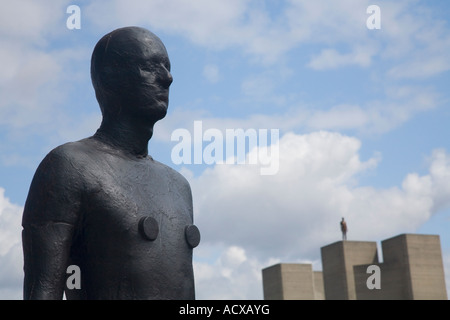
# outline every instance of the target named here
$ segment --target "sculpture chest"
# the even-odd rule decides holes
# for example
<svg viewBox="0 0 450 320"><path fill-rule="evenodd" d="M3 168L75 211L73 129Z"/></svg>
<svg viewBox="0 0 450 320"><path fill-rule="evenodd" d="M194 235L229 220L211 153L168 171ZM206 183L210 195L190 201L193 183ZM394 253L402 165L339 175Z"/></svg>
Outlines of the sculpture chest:
<svg viewBox="0 0 450 320"><path fill-rule="evenodd" d="M171 169L148 158L134 161L112 156L108 156L95 162L91 170L85 170L84 177L86 184L84 205L75 237L73 255L74 260L81 265L81 272L83 276L83 269L93 288L100 286L112 287L106 292L109 296L115 289L119 280L119 287L129 288L120 292L129 292L139 296L159 298L179 298L178 294L193 286L192 261L192 246L189 242L186 232L192 225L192 211L190 193L179 184Z"/></svg>

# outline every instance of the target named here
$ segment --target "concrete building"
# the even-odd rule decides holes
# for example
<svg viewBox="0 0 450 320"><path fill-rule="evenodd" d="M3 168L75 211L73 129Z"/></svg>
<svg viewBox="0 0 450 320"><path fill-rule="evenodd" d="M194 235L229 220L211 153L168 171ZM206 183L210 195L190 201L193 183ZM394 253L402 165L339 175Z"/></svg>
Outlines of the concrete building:
<svg viewBox="0 0 450 320"><path fill-rule="evenodd" d="M262 270L264 299L267 300L315 300L319 299L323 300L324 294L322 272L314 271L313 272L311 264L281 263L283 264L277 264Z"/></svg>
<svg viewBox="0 0 450 320"><path fill-rule="evenodd" d="M339 300L356 300L389 299L402 300L447 299L444 270L439 235L401 234L381 242L383 262L379 261L376 242L358 241L339 241L321 248L323 272L313 271L311 264L279 264L263 269L263 281L264 299L289 300L311 300L316 299Z"/></svg>
<svg viewBox="0 0 450 320"><path fill-rule="evenodd" d="M378 263L377 245L376 242L348 241L339 241L323 247L322 246L321 252L325 293L325 300L356 300L355 280L353 267L357 265Z"/></svg>
<svg viewBox="0 0 450 320"><path fill-rule="evenodd" d="M381 299L386 300L390 299L401 300L446 300L447 296L443 263L439 235L402 234L388 239L381 242L383 255L383 263L376 264L380 267L381 283L381 289L368 289L367 282L368 275L367 270L368 265L354 266L356 298L361 300L374 299Z"/></svg>

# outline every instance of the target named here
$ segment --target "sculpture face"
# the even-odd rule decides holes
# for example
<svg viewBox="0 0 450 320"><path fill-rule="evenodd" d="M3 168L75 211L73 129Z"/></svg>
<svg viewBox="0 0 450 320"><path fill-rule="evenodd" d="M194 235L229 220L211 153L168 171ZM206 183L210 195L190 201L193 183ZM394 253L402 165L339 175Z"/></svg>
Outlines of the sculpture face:
<svg viewBox="0 0 450 320"><path fill-rule="evenodd" d="M138 68L140 77L135 85L136 95L139 99L136 104L139 112L141 110L145 113L147 109L153 109L167 111L169 95L169 87L172 82L172 77L170 73L170 63L166 53L163 52L163 48L160 48L159 52L144 52L138 64Z"/></svg>
<svg viewBox="0 0 450 320"><path fill-rule="evenodd" d="M104 36L97 45L92 56L91 75L100 105L104 114L125 115L156 121L161 119L166 115L169 95L169 87L173 80L170 70L170 63L166 49L160 39L148 30L136 27L130 27L116 30Z"/></svg>

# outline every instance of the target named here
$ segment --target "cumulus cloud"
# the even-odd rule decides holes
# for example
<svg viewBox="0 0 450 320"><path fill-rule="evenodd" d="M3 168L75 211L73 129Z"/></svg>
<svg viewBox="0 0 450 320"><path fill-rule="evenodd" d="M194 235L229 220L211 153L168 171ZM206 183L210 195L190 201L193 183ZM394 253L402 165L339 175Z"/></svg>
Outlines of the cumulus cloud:
<svg viewBox="0 0 450 320"><path fill-rule="evenodd" d="M378 160L374 158L362 162L357 154L361 144L357 139L330 132L316 132L306 135L286 134L279 141L279 172L272 176L260 176L259 171L251 165L243 166L220 165L208 170L202 175L192 181L198 223L205 224L204 238L214 241L224 241L232 245L239 245L255 253L268 254L275 256L292 257L296 254L310 250L310 246L301 246L305 241L312 245L332 239L335 232L330 232L335 226L329 223L331 215L337 219L344 214L350 214L349 206L352 202L353 192L349 184L353 183L358 174L375 167Z"/></svg>
<svg viewBox="0 0 450 320"><path fill-rule="evenodd" d="M199 296L209 298L234 298L257 297L261 288L259 270L272 261L306 259L317 262L319 246L340 238L337 222L344 215L349 222L349 239L381 239L399 232L413 231L432 215L448 206L450 165L448 153L440 149L430 154L428 175L409 173L399 185L384 189L358 185L359 176L377 168L380 158L361 159L359 155L360 140L333 132L321 131L302 135L288 133L280 141L280 163L278 175L263 177L255 166L213 166L199 176L190 178L194 193L197 219L202 231L204 245L220 249L222 253L209 261L197 260L196 266ZM234 48L267 66L279 65L285 54L306 44L313 45L310 60L303 63L315 70L327 70L351 66L368 67L377 59L387 62L381 80L423 79L449 70L450 39L447 25L436 20L413 1L399 1L381 4L382 30L369 32L366 27L366 9L371 1L347 0L330 5L330 1L292 0L283 2L274 12L269 12L266 6L253 1L159 1L129 0L103 1L99 0L81 7L83 20L105 31L128 24L148 26L155 30L183 36L198 45L217 50ZM74 83L78 75L67 68L81 56L89 57L91 49L63 50L47 47L52 38L60 40L65 28L65 9L70 2L36 1L27 0L9 4L0 11L1 60L6 62L0 75L0 124L8 129L26 130L41 134L50 128L58 133L47 139L75 140L93 132L99 122L99 114L73 117L60 108L67 95L66 88ZM158 125L154 139L168 140L173 129L191 126L194 120L203 120L205 128L278 128L285 132L292 130L357 130L382 133L398 126L418 113L436 107L437 96L426 88L401 86L396 83L378 99L359 104L341 102L326 109L295 105L290 110L271 114L253 114L241 119L232 118L218 119L203 110L185 112L179 109ZM0 188L0 289L0 296L10 298L21 289L21 261L20 240L17 236L21 208L9 202ZM253 99L259 96L262 87L267 95L276 96L280 77L265 73L259 77L247 76L241 83L242 94ZM204 77L213 83L220 79L220 72L213 64L204 68ZM10 164L18 161L18 153L3 153L0 160Z"/></svg>
<svg viewBox="0 0 450 320"><path fill-rule="evenodd" d="M387 72L388 78L401 79L425 79L450 70L449 56L450 48L450 39L447 23L434 17L431 10L419 4L418 5L411 1L403 1L401 2L391 2L383 5L384 9L382 14L383 24L384 43L383 50L379 52L382 59L393 60L399 60Z"/></svg>
<svg viewBox="0 0 450 320"><path fill-rule="evenodd" d="M0 49L0 58L3 67L0 73L0 124L3 134L0 149L0 163L7 166L16 165L28 169L35 168L43 153L64 142L69 138L73 140L82 138L93 133L99 123L100 111L95 102L95 97L90 87L88 63L92 49L78 43L74 45L73 41L78 35L67 29L66 24L67 15L66 9L70 1L66 0L57 3L47 0L37 2L25 0L12 3L2 9L0 13L0 35L2 42ZM89 87L93 107L92 112L81 112L77 105L85 96L79 88L85 84Z"/></svg>
<svg viewBox="0 0 450 320"><path fill-rule="evenodd" d="M115 1L97 1L83 8L86 18L104 30L120 25L139 24L148 25L153 29L181 35L195 43L209 48L220 49L238 47L258 61L271 64L278 63L285 53L306 44L321 44L329 48L313 54L309 66L320 70L351 65L369 66L375 56L399 62L387 74L393 77L426 77L448 70L449 35L444 23L435 20L432 14L414 1L385 2L381 4L382 30L367 30L366 21L369 16L366 11L371 1L345 0L337 4L326 1L291 0L283 2L279 10L271 12L265 6L252 1L198 1L194 3L176 0L164 1L149 1L137 0L131 1L117 0ZM344 46L346 53L334 48L338 45ZM102 19L97 18L101 11ZM420 47L416 46L417 42L421 43Z"/></svg>
<svg viewBox="0 0 450 320"><path fill-rule="evenodd" d="M320 247L341 239L339 220L344 216L349 224L348 239L378 241L400 233L414 232L434 214L449 206L450 185L448 177L450 173L450 156L443 150L435 150L430 157L429 173L425 175L410 172L397 187L380 188L358 185L358 177L376 169L380 159L376 156L363 161L358 154L362 143L357 139L337 133L321 131L303 135L287 133L279 141L280 166L278 174L271 176L262 176L252 165L216 165L197 177L187 175L192 186L197 224L202 232L202 245L222 247L223 256L214 260L214 264L199 263L198 268L200 291L213 292L205 279L213 279L230 284L234 281L227 277L229 265L246 265L255 272L266 266L269 260L289 262L301 260L320 261ZM214 281L215 296L231 296L225 284L217 287ZM249 276L247 283L253 285L260 280L257 275ZM256 286L247 297L258 298Z"/></svg>
<svg viewBox="0 0 450 320"><path fill-rule="evenodd" d="M62 34L65 28L65 19L68 17L64 14L66 8L71 1L65 0L56 3L50 0L42 0L38 2L31 0L24 0L9 3L8 6L4 5L0 13L0 34L2 38L11 41L15 41L19 42L23 40L31 44L38 46L44 46L47 42L46 36Z"/></svg>
<svg viewBox="0 0 450 320"><path fill-rule="evenodd" d="M6 43L0 50L0 56L3 61L7 61L7 68L6 72L0 75L0 93L3 98L0 104L0 124L4 126L8 126L12 128L23 128L33 124L42 124L49 121L51 114L51 107L56 101L59 95L57 90L53 90L58 79L58 75L61 71L60 65L47 53L31 48L23 43L19 44Z"/></svg>
<svg viewBox="0 0 450 320"><path fill-rule="evenodd" d="M326 49L322 50L320 54L312 59L307 66L317 70L331 69L335 69L344 66L352 65L356 65L362 67L368 67L371 63L372 57L375 53L375 51L371 50L370 46L364 45L366 46L360 46L353 48L353 51L349 53L343 54L334 49Z"/></svg>
<svg viewBox="0 0 450 320"><path fill-rule="evenodd" d="M22 299L23 262L21 238L21 220L23 208L10 202L8 198L5 197L5 190L0 187L0 275L0 299Z"/></svg>
<svg viewBox="0 0 450 320"><path fill-rule="evenodd" d="M221 255L213 261L208 262L194 261L194 269L196 285L196 298L201 300L204 299L220 300L233 299L249 299L251 296L254 299L262 299L262 283L261 270L265 265L254 258L248 257L244 249L238 246L230 246L221 250ZM274 259L265 263L277 263ZM203 255L201 253L195 255Z"/></svg>
<svg viewBox="0 0 450 320"><path fill-rule="evenodd" d="M184 1L166 1L158 0L149 2L141 0L125 1L97 1L90 4L86 9L86 17L97 23L97 26L107 29L114 25L127 25L139 23L141 24L150 25L154 28L171 32L181 33L196 43L205 44L222 47L234 42L238 38L236 33L231 32L236 28L245 12L248 5L249 1L244 1L234 0L225 2L219 1L197 1L193 3ZM102 19L95 19L99 12L102 12Z"/></svg>
<svg viewBox="0 0 450 320"><path fill-rule="evenodd" d="M177 0L165 1L98 1L82 6L82 18L88 22L109 31L112 27L129 24L142 24L165 32L183 35L193 42L209 48L223 49L237 47L259 60L279 64L283 54L307 44L320 44L319 49L306 64L315 69L337 68L353 64L365 67L371 64L374 57L378 56L385 60L396 61L386 73L391 78L426 77L448 70L450 40L445 24L433 20L432 14L408 1L382 4L383 37L376 36L365 27L366 11L369 1L346 0L332 6L328 1L286 1L276 10L272 12L266 6L250 1L196 1L195 4ZM53 120L64 116L61 106L77 76L69 66L74 63L78 65L80 55L89 58L90 50L79 48L75 50L48 50L48 43L64 35L67 1L56 4L46 0L37 5L32 1L23 1L12 4L0 12L0 31L4 40L0 52L1 61L7 61L0 76L0 124L7 127L38 131L43 128L56 127L60 121ZM260 96L259 92L267 92L278 100L278 105L286 105L286 100L278 94L275 82L280 80L280 75L262 77L246 77L241 86L243 95L253 98ZM398 119L404 115L404 109L398 113L390 111L399 109L390 107L383 111L377 108L366 111L364 106L360 106L362 115L349 125L366 127L368 121L393 119L394 126L404 121ZM311 129L345 129L348 125L320 127L322 117L311 110L306 111L311 115ZM216 65L206 65L204 71L205 78L215 83L221 77ZM335 108L328 115L331 120L341 108ZM300 113L296 120L303 119L304 113ZM55 129L64 130L65 125Z"/></svg>
<svg viewBox="0 0 450 320"><path fill-rule="evenodd" d="M176 107L170 110L170 115L162 121L158 123L152 140L170 142L171 133L178 128L184 128L193 134L193 127L194 121L202 120L203 130L214 128L224 132L228 129L240 128L244 129L251 128L278 129L283 132L292 131L308 131L327 130L346 131L359 134L382 134L390 131L402 125L418 114L428 111L439 106L441 97L433 90L418 86L394 86L385 90L383 96L378 99L369 100L359 104L348 104L344 103L331 106L327 108L315 108L297 103L281 112L269 114L254 113L246 117L227 117L217 118L208 111L201 108L184 108ZM271 86L266 78L263 82L255 82L251 81L245 86L246 94L255 93L258 87L270 92Z"/></svg>
<svg viewBox="0 0 450 320"><path fill-rule="evenodd" d="M253 1L197 1L193 3L178 0L164 1L144 1L140 0L130 1L117 0L115 1L97 1L86 8L86 17L100 27L106 29L119 25L140 24L148 25L154 29L172 33L181 34L195 43L215 49L222 49L236 46L242 48L244 52L264 63L273 63L285 53L291 49L306 41L334 43L346 37L350 37L353 41L356 35L363 36L365 31L365 4L369 1L344 1L335 6L325 1L315 1L313 5L307 1L285 1L278 13L269 12L266 6ZM102 19L95 18L102 11Z"/></svg>
<svg viewBox="0 0 450 320"><path fill-rule="evenodd" d="M47 133L66 129L66 124L60 126L62 118L67 117L68 110L66 109L69 92L77 86L80 79L79 69L80 61L89 61L91 51L81 46L69 47L70 41L66 42L67 48L63 45L55 47L53 41L67 36L66 19L66 8L69 1L62 1L56 4L51 1L45 0L38 3L34 1L24 1L16 2L4 7L0 13L0 35L3 40L0 50L0 58L3 63L3 67L0 76L0 125L14 135L38 135L43 136ZM79 120L75 117L71 117L72 125Z"/></svg>
<svg viewBox="0 0 450 320"><path fill-rule="evenodd" d="M380 160L377 156L362 160L359 154L361 143L358 139L337 133L322 131L302 135L287 133L279 141L279 172L272 176L261 176L257 165L217 165L206 170L201 176L186 175L190 181L193 192L196 221L202 232L202 245L195 250L195 268L198 299L262 299L261 269L278 262L312 262L315 266L320 265L320 247L340 239L339 221L343 215L349 223L348 239L378 241L399 233L413 232L434 214L448 207L450 203L450 156L443 150L435 150L429 157L429 172L424 175L410 173L396 186L381 189L358 184L359 177L376 168ZM0 188L0 264L2 271L0 277L1 297L7 299L15 298L20 299L22 278L22 259L20 239L20 221L22 208L11 203L4 195L4 190Z"/></svg>

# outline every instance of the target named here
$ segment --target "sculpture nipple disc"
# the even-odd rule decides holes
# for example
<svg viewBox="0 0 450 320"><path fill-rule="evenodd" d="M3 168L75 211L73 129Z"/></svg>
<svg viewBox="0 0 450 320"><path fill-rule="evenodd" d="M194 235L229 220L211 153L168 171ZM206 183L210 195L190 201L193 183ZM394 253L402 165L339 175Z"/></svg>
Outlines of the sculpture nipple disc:
<svg viewBox="0 0 450 320"><path fill-rule="evenodd" d="M157 238L159 231L159 227L157 221L153 218L148 216L146 217L142 217L139 222L139 230L141 234L144 238L148 240L153 241Z"/></svg>

